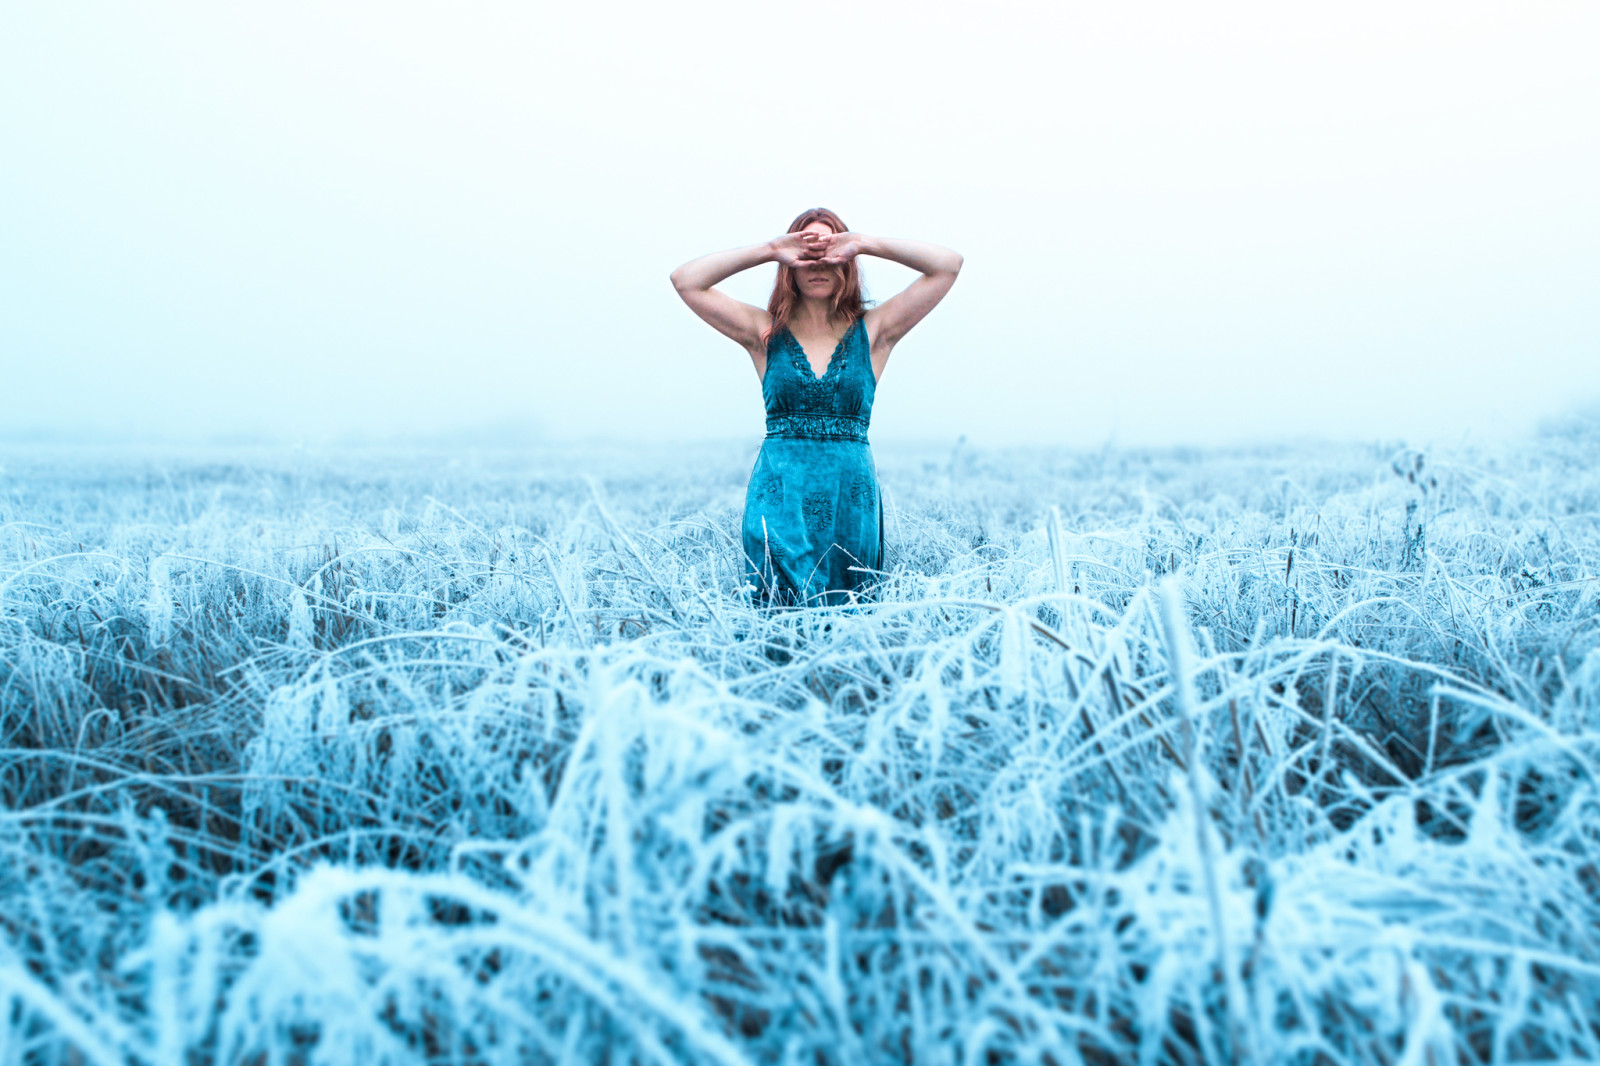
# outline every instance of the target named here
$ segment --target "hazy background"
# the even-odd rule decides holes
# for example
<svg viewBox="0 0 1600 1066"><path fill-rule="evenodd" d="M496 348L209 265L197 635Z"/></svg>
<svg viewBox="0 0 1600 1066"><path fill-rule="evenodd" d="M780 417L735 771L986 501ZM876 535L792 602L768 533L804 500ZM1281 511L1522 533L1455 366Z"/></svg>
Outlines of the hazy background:
<svg viewBox="0 0 1600 1066"><path fill-rule="evenodd" d="M1293 435L1420 438L1504 432L1600 399L1600 3L967 3L614 4L34 3L0 6L0 435L338 440L410 434L511 441L538 436L681 440L761 434L759 384L746 354L694 318L667 283L672 267L704 252L766 240L806 206L830 205L861 231L930 240L961 250L967 265L951 296L895 351L876 401L874 440L968 437L978 443L1210 443ZM910 272L867 260L870 295L888 297ZM765 303L770 267L725 284L739 298Z"/></svg>

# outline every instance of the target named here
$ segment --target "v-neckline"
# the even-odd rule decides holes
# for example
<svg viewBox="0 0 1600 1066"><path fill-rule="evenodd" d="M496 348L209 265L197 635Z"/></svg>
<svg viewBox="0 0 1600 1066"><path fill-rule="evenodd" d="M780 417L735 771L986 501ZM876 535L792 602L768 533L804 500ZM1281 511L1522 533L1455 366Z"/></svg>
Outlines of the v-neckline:
<svg viewBox="0 0 1600 1066"><path fill-rule="evenodd" d="M852 322L841 337L830 354L822 374L817 374L803 345L789 327L785 326L785 330L800 356L800 360L813 381L824 381L833 370L848 338L856 326L856 322Z"/></svg>

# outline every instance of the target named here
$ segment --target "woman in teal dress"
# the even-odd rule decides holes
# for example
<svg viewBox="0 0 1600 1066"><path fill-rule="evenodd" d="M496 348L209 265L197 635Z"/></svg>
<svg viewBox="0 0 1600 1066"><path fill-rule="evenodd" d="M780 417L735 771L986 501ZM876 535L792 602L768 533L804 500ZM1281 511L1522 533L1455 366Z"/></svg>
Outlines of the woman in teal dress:
<svg viewBox="0 0 1600 1066"><path fill-rule="evenodd" d="M856 602L869 595L882 570L884 510L867 434L875 391L893 347L949 292L963 261L954 251L923 242L868 236L850 231L834 212L816 207L797 216L784 235L762 244L703 256L678 268L671 276L678 293L697 315L747 350L762 385L767 431L748 484L742 527L746 585L762 605L823 605ZM869 309L864 304L857 256L874 254L922 273L904 291ZM713 287L735 273L771 261L779 265L772 295L766 310L734 299Z"/></svg>

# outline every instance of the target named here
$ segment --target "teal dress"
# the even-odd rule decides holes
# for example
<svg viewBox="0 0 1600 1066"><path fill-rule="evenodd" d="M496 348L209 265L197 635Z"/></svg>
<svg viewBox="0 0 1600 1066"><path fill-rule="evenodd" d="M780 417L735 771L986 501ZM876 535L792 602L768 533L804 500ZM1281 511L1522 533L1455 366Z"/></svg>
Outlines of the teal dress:
<svg viewBox="0 0 1600 1066"><path fill-rule="evenodd" d="M876 383L872 368L864 319L856 319L836 347L822 377L816 377L801 346L786 327L768 341L766 369L762 381L767 430L748 485L742 527L746 582L761 605L834 605L871 598L871 586L880 579L884 545L883 513L879 483L867 436Z"/></svg>

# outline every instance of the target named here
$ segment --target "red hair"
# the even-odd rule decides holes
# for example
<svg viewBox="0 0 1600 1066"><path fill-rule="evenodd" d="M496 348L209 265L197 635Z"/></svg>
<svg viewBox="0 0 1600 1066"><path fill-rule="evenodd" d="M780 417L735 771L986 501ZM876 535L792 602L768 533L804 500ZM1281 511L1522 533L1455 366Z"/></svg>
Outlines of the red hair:
<svg viewBox="0 0 1600 1066"><path fill-rule="evenodd" d="M828 267L840 281L833 296L830 317L845 317L851 325L866 313L858 263L852 258L846 264ZM786 328L799 300L799 291L790 266L780 263L768 307L772 324L761 336L764 345ZM816 207L803 212L789 225L787 233L797 233L816 221L824 222L836 233L848 232L848 228L836 213L826 208Z"/></svg>

